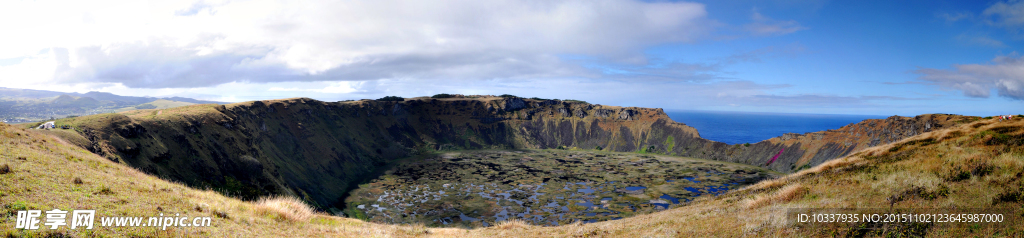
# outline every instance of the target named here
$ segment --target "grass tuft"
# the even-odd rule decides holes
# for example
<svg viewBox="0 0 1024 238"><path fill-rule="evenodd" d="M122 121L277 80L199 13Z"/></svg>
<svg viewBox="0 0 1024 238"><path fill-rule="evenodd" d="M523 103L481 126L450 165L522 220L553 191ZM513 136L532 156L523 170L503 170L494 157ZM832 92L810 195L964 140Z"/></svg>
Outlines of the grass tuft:
<svg viewBox="0 0 1024 238"><path fill-rule="evenodd" d="M0 174L6 174L11 172L9 165L5 164L1 165L0 166Z"/></svg>
<svg viewBox="0 0 1024 238"><path fill-rule="evenodd" d="M493 227L496 229L503 230L507 230L524 229L532 227L532 226L528 224L524 221L516 219L509 219L498 223Z"/></svg>
<svg viewBox="0 0 1024 238"><path fill-rule="evenodd" d="M280 221L281 220L285 220L295 222L302 221L306 221L314 215L315 213L313 209L299 199L292 197L277 196L273 197L266 197L259 200L255 205L255 210L258 214L273 216Z"/></svg>
<svg viewBox="0 0 1024 238"><path fill-rule="evenodd" d="M793 184L787 185L771 195L765 196L757 196L746 204L747 209L751 209L758 208L773 204L789 202L797 198L802 197L807 193L809 189L801 184L797 183Z"/></svg>

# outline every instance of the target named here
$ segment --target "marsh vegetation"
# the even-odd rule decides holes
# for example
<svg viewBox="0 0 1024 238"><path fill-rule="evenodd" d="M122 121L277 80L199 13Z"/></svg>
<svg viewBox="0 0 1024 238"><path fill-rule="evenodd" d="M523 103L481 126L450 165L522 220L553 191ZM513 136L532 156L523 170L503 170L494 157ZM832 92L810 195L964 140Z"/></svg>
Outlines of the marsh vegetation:
<svg viewBox="0 0 1024 238"><path fill-rule="evenodd" d="M430 158L405 161L382 176L352 191L346 201L348 216L384 223L422 223L431 226L457 226L476 227L492 225L509 219L522 220L535 225L563 225L579 221L585 223L619 219L639 214L645 214L685 205L696 197L717 194L773 177L776 173L750 166L689 158L629 153L613 153L589 151L542 150L520 150L514 151L482 150L446 153Z"/></svg>

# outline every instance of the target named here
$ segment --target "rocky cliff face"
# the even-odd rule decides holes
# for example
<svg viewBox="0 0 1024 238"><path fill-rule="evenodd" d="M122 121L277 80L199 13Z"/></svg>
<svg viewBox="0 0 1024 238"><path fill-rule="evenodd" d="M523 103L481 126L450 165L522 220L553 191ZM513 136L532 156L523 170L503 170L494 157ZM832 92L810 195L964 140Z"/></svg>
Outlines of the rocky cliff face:
<svg viewBox="0 0 1024 238"><path fill-rule="evenodd" d="M506 148L572 148L667 154L751 164L787 173L805 164L815 165L860 149L952 125L964 117L949 115L924 115L913 118L893 117L883 120L869 120L836 130L799 135L789 134L747 146L729 145L700 138L695 128L671 121L661 109L607 106L568 101L489 97L469 99L445 99L413 98L401 102L375 101L323 102L304 98L249 102L227 105L199 105L160 110L147 110L64 119L59 123L75 125L92 143L87 149L152 174L198 187L207 187L242 198L253 198L269 194L292 194L323 208L337 203L344 194L395 159L438 150ZM773 164L764 164L782 149L786 149Z"/></svg>
<svg viewBox="0 0 1024 238"><path fill-rule="evenodd" d="M898 141L908 137L935 130L951 127L957 124L976 120L981 118L944 114L927 114L914 117L906 117L894 116L884 119L871 119L848 125L838 129L802 134L789 133L750 145L736 145L728 146L717 142L711 143L711 151L718 152L711 157L700 157L705 155L689 154L688 156L728 161L761 166L782 172L791 172L804 167L812 167L832 159L841 157L869 147ZM768 160L781 151L782 152L776 161L768 165Z"/></svg>

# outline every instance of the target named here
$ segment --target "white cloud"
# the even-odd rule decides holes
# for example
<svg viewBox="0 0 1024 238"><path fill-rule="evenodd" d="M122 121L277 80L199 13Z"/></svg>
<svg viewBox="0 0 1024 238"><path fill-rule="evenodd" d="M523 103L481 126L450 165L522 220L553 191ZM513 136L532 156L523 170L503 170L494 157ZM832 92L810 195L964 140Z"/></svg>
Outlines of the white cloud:
<svg viewBox="0 0 1024 238"><path fill-rule="evenodd" d="M798 31L808 29L808 28L802 26L794 20L785 21L772 19L761 14L755 9L751 15L752 22L744 26L745 29L752 34L760 36L783 35L792 33Z"/></svg>
<svg viewBox="0 0 1024 238"><path fill-rule="evenodd" d="M914 71L920 75L919 79L934 83L943 87L962 91L966 96L984 98L990 97L991 92L994 88L1000 96L1018 100L1024 100L1024 58L1013 54L1006 56L999 56L993 59L991 64L977 64L953 65L953 70L924 68Z"/></svg>
<svg viewBox="0 0 1024 238"><path fill-rule="evenodd" d="M308 87L310 85L305 85L306 87L302 88L298 87L285 88L281 87L271 87L266 91L294 92L313 92L331 94L344 94L351 93L359 91L359 86L361 86L362 82L313 82L320 84L326 84L328 85L318 88Z"/></svg>
<svg viewBox="0 0 1024 238"><path fill-rule="evenodd" d="M943 19L948 22L946 23L951 23L956 22L961 20L970 19L971 19L974 15L968 12L946 13L944 12L945 13L939 13L935 15L938 17Z"/></svg>
<svg viewBox="0 0 1024 238"><path fill-rule="evenodd" d="M46 60L57 70L34 70L0 75L4 77L26 77L67 84L112 83L134 88L174 88L209 87L232 82L357 81L396 78L472 79L541 77L576 77L594 73L576 65L563 62L559 55L587 55L614 60L641 58L643 47L664 43L696 41L709 30L704 5L685 2L647 2L620 0L496 1L455 0L447 1L293 1L256 0L252 1L66 1L19 1L0 9L0 29L5 29L5 35L17 35L0 44L0 59L30 56L37 57L41 49L53 49ZM347 92L343 87L335 92Z"/></svg>
<svg viewBox="0 0 1024 238"><path fill-rule="evenodd" d="M1003 42L983 35L975 36L969 36L965 34L960 35L955 38L963 42L970 44L984 46L1000 48L1007 46Z"/></svg>
<svg viewBox="0 0 1024 238"><path fill-rule="evenodd" d="M991 17L991 23L1008 27L1018 27L1024 24L1024 1L1015 0L1004 2L998 2L987 8L982 12L982 16Z"/></svg>

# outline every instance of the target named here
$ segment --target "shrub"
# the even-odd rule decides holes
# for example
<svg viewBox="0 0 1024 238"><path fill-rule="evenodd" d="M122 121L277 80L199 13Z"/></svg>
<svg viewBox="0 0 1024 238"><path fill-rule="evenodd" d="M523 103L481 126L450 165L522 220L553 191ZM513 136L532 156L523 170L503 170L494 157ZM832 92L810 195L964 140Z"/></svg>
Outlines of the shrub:
<svg viewBox="0 0 1024 238"><path fill-rule="evenodd" d="M749 147L750 145L750 143L745 143L743 144L745 147Z"/></svg>
<svg viewBox="0 0 1024 238"><path fill-rule="evenodd" d="M6 174L11 172L10 166L6 164L2 164L4 165L0 166L0 174Z"/></svg>
<svg viewBox="0 0 1024 238"><path fill-rule="evenodd" d="M536 100L545 101L550 99L545 99L537 97L532 97L528 99Z"/></svg>
<svg viewBox="0 0 1024 238"><path fill-rule="evenodd" d="M108 187L104 186L103 186L100 190L94 193L94 195L111 195L115 193Z"/></svg>
<svg viewBox="0 0 1024 238"><path fill-rule="evenodd" d="M1015 202L1024 201L1024 195L1022 195L1021 191L1015 191L1009 190L1003 192L999 194L994 198L993 197L992 204L994 205L1003 202Z"/></svg>
<svg viewBox="0 0 1024 238"><path fill-rule="evenodd" d="M503 94L498 97L509 98L518 98L518 96L507 94Z"/></svg>
<svg viewBox="0 0 1024 238"><path fill-rule="evenodd" d="M430 97L433 98L451 98L455 96L451 94L442 93L440 94L436 94Z"/></svg>
<svg viewBox="0 0 1024 238"><path fill-rule="evenodd" d="M384 97L376 100L381 101L404 101L405 99L405 98L397 96L386 96Z"/></svg>
<svg viewBox="0 0 1024 238"><path fill-rule="evenodd" d="M344 212L348 217L363 220L368 222L369 218L363 211L358 209L359 208L348 208L344 210Z"/></svg>
<svg viewBox="0 0 1024 238"><path fill-rule="evenodd" d="M596 145L595 150L602 150L604 149L600 146L597 146Z"/></svg>

